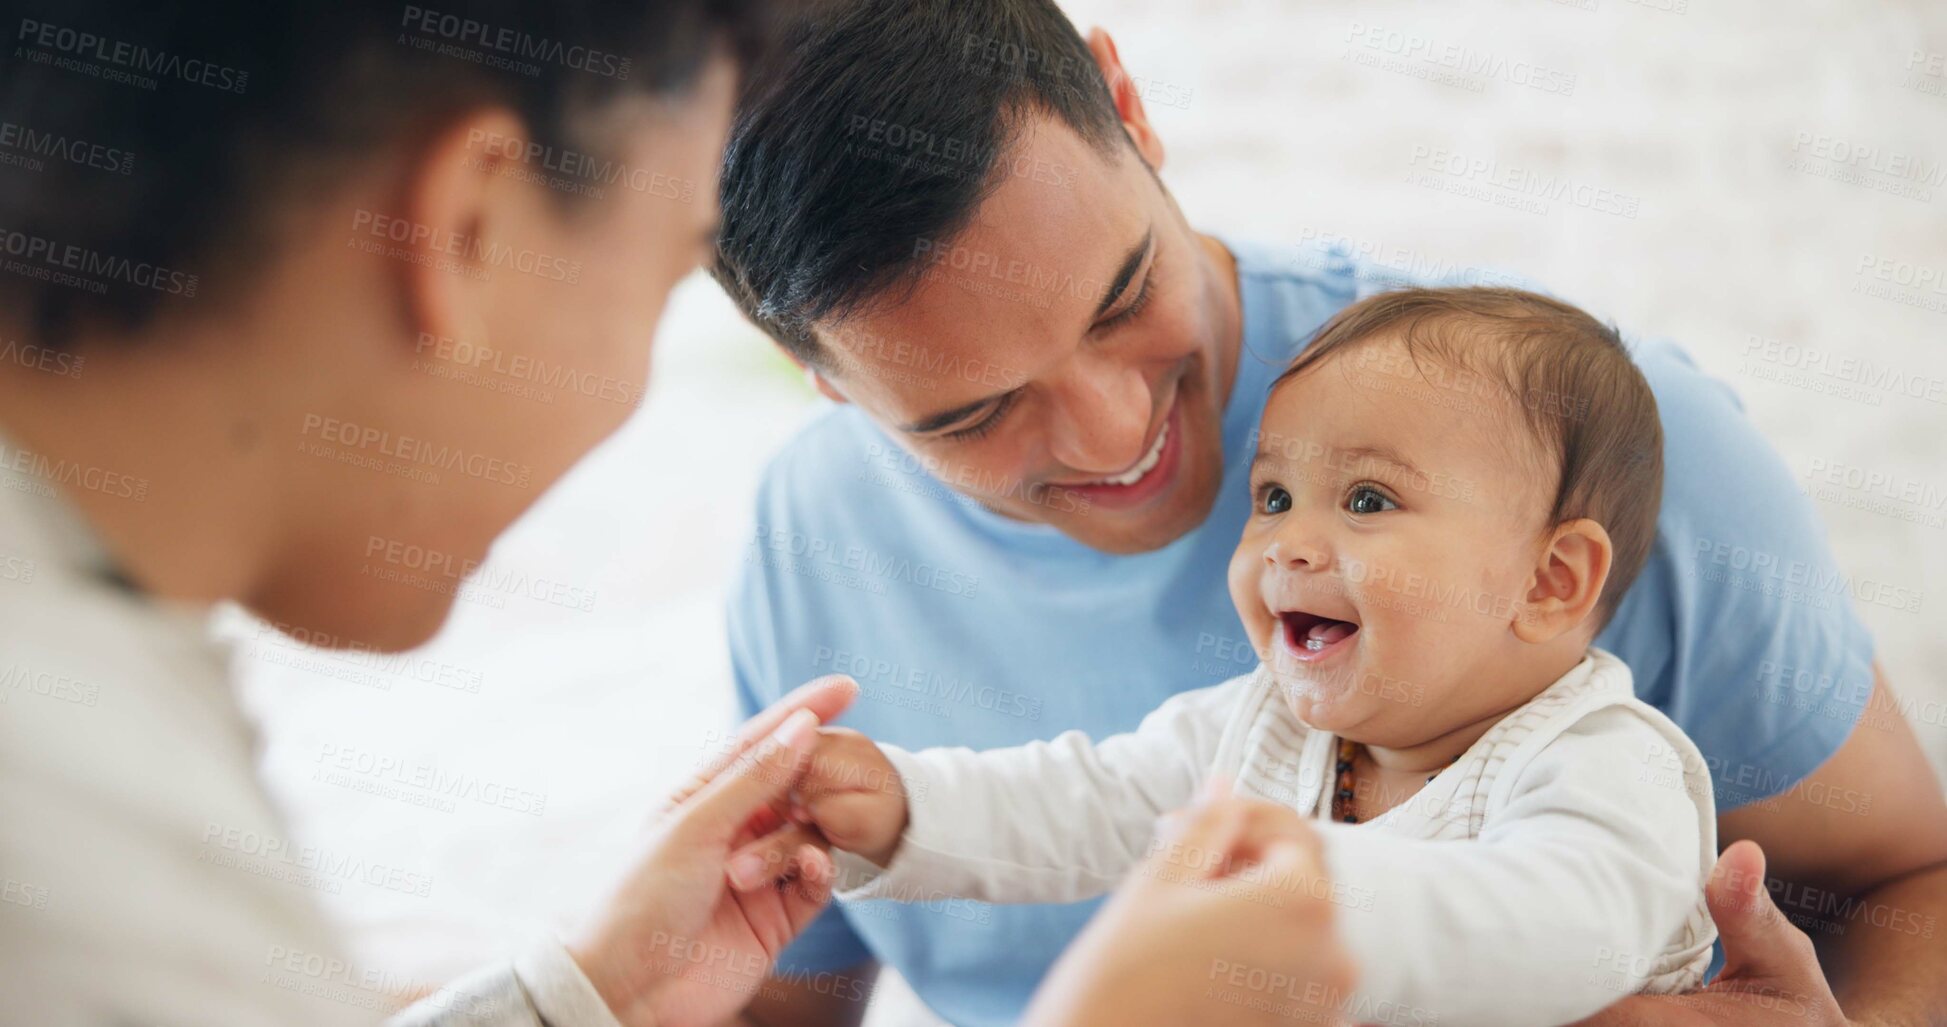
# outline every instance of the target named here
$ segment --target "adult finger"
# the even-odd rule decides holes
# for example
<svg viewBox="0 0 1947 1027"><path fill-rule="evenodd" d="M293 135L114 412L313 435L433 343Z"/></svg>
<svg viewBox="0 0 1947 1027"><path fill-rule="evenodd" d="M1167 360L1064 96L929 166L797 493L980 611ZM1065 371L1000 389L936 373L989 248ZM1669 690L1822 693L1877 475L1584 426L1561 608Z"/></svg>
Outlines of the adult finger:
<svg viewBox="0 0 1947 1027"><path fill-rule="evenodd" d="M1621 999L1590 1017L1574 1023L1571 1027L1693 1027L1713 1022L1681 1004L1686 1000L1684 996L1657 995L1653 996L1635 995Z"/></svg>
<svg viewBox="0 0 1947 1027"><path fill-rule="evenodd" d="M1709 915L1717 924L1717 937L1723 938L1723 972L1718 976L1759 976L1767 979L1798 964L1804 954L1796 950L1802 940L1810 949L1807 937L1783 918L1764 884L1764 850L1747 838L1721 853L1704 886L1704 901L1709 907Z"/></svg>
<svg viewBox="0 0 1947 1027"><path fill-rule="evenodd" d="M727 746L707 759L697 771L669 797L664 809L679 805L704 787L721 772L770 735L790 716L799 710L810 710L821 723L831 721L844 712L857 697L860 688L853 679L844 675L827 675L801 685L744 723Z"/></svg>
<svg viewBox="0 0 1947 1027"><path fill-rule="evenodd" d="M798 880L784 891L783 899L785 912L794 937L812 922L828 902L837 875L836 868L828 852L820 846L807 844L801 847L796 857L800 871Z"/></svg>
<svg viewBox="0 0 1947 1027"><path fill-rule="evenodd" d="M1225 872L1231 851L1249 827L1249 809L1245 800L1226 799L1201 803L1160 819L1153 852L1144 865L1144 874L1166 880L1195 880L1220 876Z"/></svg>
<svg viewBox="0 0 1947 1027"><path fill-rule="evenodd" d="M792 824L772 832L736 850L725 864L731 885L740 891L753 891L768 887L787 874L791 860L807 845L817 846L822 840L816 829L806 825Z"/></svg>
<svg viewBox="0 0 1947 1027"><path fill-rule="evenodd" d="M1235 868L1243 868L1268 859L1268 853L1275 849L1282 855L1281 863L1302 869L1309 873L1323 873L1323 843L1317 831L1296 811L1285 805L1255 800L1236 800L1244 805L1245 829L1234 841L1229 855Z"/></svg>
<svg viewBox="0 0 1947 1027"><path fill-rule="evenodd" d="M818 718L813 710L801 709L790 714L768 737L724 768L707 784L670 814L676 820L670 830L692 845L714 844L727 846L753 817L773 803L782 801L799 779L816 743Z"/></svg>
<svg viewBox="0 0 1947 1027"><path fill-rule="evenodd" d="M1766 886L1764 853L1756 843L1746 839L1733 844L1722 853L1706 886L1706 901L1724 946L1725 965L1719 979L1745 979L1771 980L1818 972L1815 951L1808 936L1791 924L1772 902Z"/></svg>

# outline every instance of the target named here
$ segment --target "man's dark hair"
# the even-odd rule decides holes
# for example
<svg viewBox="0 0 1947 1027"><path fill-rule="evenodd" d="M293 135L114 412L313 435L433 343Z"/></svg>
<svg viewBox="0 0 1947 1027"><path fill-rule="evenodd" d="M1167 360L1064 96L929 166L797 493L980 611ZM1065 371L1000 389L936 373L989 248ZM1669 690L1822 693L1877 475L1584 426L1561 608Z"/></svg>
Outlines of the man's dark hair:
<svg viewBox="0 0 1947 1027"><path fill-rule="evenodd" d="M503 104L523 118L532 143L602 155L609 139L585 139L592 114L623 96L678 93L691 85L712 54L725 51L744 65L756 59L772 28L766 0L203 0L5 0L8 56L0 57L0 261L0 301L46 344L59 344L82 321L130 332L187 291L221 293L263 262L277 212L329 188L355 161L390 143L437 129L440 120L474 105Z"/></svg>
<svg viewBox="0 0 1947 1027"><path fill-rule="evenodd" d="M954 238L1001 179L1020 128L1032 115L1052 116L1104 155L1117 156L1128 139L1092 54L1053 0L831 0L801 13L785 30L775 60L752 74L728 145L720 187L722 218L714 275L744 312L804 363L820 363L813 323L840 318L919 279L922 243Z"/></svg>
<svg viewBox="0 0 1947 1027"><path fill-rule="evenodd" d="M1602 628L1643 566L1654 543L1662 490L1663 436L1654 393L1615 330L1572 305L1531 292L1501 288L1409 288L1374 295L1345 308L1324 324L1272 387L1382 339L1401 340L1412 366L1354 365L1352 383L1386 387L1386 379L1405 372L1454 389L1453 401L1492 409L1518 423L1550 461L1557 476L1547 523L1551 527L1585 517L1600 523L1613 541L1612 565L1597 610L1595 630ZM1423 359L1465 373L1460 377L1428 375Z"/></svg>

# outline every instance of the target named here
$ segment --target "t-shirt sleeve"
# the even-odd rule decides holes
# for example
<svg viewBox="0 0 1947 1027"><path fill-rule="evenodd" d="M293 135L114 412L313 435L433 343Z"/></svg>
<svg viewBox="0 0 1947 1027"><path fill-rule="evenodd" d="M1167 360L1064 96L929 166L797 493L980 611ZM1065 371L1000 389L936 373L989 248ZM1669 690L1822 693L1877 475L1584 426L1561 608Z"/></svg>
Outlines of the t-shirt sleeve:
<svg viewBox="0 0 1947 1027"><path fill-rule="evenodd" d="M1633 343L1637 360L1655 391L1665 437L1664 489L1656 542L1647 565L1597 643L1620 656L1635 672L1639 696L1666 712L1699 744L1711 767L1720 812L1789 790L1829 758L1849 735L1872 690L1873 642L1854 608L1854 602L1908 602L1907 594L1845 575L1837 566L1817 511L1727 386L1704 375L1681 349L1665 340Z"/></svg>

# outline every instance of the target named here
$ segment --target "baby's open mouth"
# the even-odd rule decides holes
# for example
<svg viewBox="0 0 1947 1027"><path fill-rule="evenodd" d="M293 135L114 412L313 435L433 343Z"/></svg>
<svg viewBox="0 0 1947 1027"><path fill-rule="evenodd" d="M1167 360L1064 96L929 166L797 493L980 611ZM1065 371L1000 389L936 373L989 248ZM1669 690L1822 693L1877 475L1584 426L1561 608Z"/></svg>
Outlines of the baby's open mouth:
<svg viewBox="0 0 1947 1027"><path fill-rule="evenodd" d="M1358 632L1359 626L1355 623L1297 610L1280 612L1279 616L1287 649L1301 659L1318 658Z"/></svg>

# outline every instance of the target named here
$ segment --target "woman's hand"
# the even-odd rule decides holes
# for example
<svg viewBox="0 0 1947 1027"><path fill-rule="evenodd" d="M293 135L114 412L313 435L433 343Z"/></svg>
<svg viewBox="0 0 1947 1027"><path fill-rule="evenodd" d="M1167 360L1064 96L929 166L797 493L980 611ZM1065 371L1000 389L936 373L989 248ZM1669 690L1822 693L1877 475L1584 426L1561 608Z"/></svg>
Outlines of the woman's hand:
<svg viewBox="0 0 1947 1027"><path fill-rule="evenodd" d="M588 978L623 1023L675 1027L720 1023L744 1007L764 981L778 953L820 912L829 897L833 869L828 853L813 843L799 847L775 887L740 894L726 887L726 862L739 845L773 830L817 740L818 724L839 715L857 695L857 685L846 677L827 677L804 685L747 723L729 748L672 797L655 825L645 854L571 952Z"/></svg>
<svg viewBox="0 0 1947 1027"><path fill-rule="evenodd" d="M1144 1025L1340 1023L1337 1010L1353 986L1354 968L1337 943L1318 837L1292 809L1257 800L1213 798L1172 817L1160 833L1151 856L1123 885L1051 971L1022 1022L1029 1027L1076 1027Z"/></svg>

